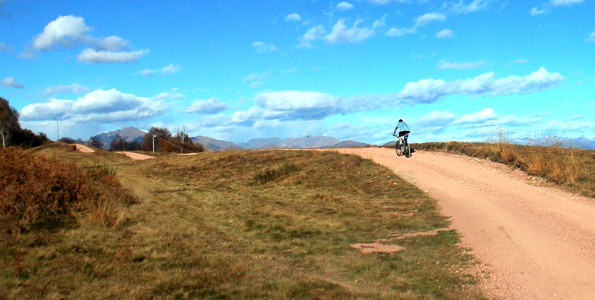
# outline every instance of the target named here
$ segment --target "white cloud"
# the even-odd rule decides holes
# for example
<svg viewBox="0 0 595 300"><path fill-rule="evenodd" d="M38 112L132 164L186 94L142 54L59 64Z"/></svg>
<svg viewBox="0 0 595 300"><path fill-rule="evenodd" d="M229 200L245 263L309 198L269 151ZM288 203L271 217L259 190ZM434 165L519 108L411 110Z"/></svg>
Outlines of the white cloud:
<svg viewBox="0 0 595 300"><path fill-rule="evenodd" d="M184 94L177 92L177 90L176 89L172 89L172 91L168 92L164 92L160 93L157 95L152 97L151 99L154 100L159 100L178 99L183 99L185 98Z"/></svg>
<svg viewBox="0 0 595 300"><path fill-rule="evenodd" d="M141 57L149 53L148 49L127 52L123 51L119 52L107 51L98 51L94 49L86 49L76 57L80 62L99 63L124 63L137 61Z"/></svg>
<svg viewBox="0 0 595 300"><path fill-rule="evenodd" d="M344 11L351 10L354 6L353 4L346 2L340 2L340 3L336 5L336 9L339 10Z"/></svg>
<svg viewBox="0 0 595 300"><path fill-rule="evenodd" d="M583 3L585 1L583 0L551 0L547 2L542 4L540 8L537 7L533 7L530 12L531 15L539 15L546 14L550 13L553 7L570 6Z"/></svg>
<svg viewBox="0 0 595 300"><path fill-rule="evenodd" d="M455 36L452 30L448 29L444 29L436 33L436 37L439 38L451 38L455 37Z"/></svg>
<svg viewBox="0 0 595 300"><path fill-rule="evenodd" d="M74 84L67 85L63 85L51 86L46 88L43 93L45 95L54 95L60 93L67 93L80 94L89 92L90 90L88 87L81 85L77 83L72 83Z"/></svg>
<svg viewBox="0 0 595 300"><path fill-rule="evenodd" d="M276 46L271 43L266 43L264 42L259 41L252 43L252 46L258 53L273 52L277 50Z"/></svg>
<svg viewBox="0 0 595 300"><path fill-rule="evenodd" d="M516 60L512 63L519 64L524 64L528 63L528 59L518 59Z"/></svg>
<svg viewBox="0 0 595 300"><path fill-rule="evenodd" d="M291 22L298 22L302 19L300 15L296 13L293 13L286 16L285 20Z"/></svg>
<svg viewBox="0 0 595 300"><path fill-rule="evenodd" d="M96 46L97 50L119 51L122 50L126 49L128 46L128 42L125 40L117 36L110 36L100 41L99 41Z"/></svg>
<svg viewBox="0 0 595 300"><path fill-rule="evenodd" d="M70 46L89 38L87 34L93 28L88 27L82 17L78 17L69 15L67 16L59 16L56 20L52 21L45 26L43 32L36 37L33 43L34 48L37 50L51 50L57 45Z"/></svg>
<svg viewBox="0 0 595 300"><path fill-rule="evenodd" d="M552 0L549 2L553 5L551 6L568 6L582 3L585 1L583 0Z"/></svg>
<svg viewBox="0 0 595 300"><path fill-rule="evenodd" d="M225 110L229 108L229 106L221 101L220 102L218 98L214 97L208 100L196 100L189 106L183 111L191 113L210 114L215 114Z"/></svg>
<svg viewBox="0 0 595 300"><path fill-rule="evenodd" d="M454 69L458 70L473 69L482 67L485 63L483 60L475 62L451 62L444 60L443 60L439 62L438 67L440 69Z"/></svg>
<svg viewBox="0 0 595 300"><path fill-rule="evenodd" d="M587 41L594 42L595 42L595 31L593 31L590 35L588 39L587 40Z"/></svg>
<svg viewBox="0 0 595 300"><path fill-rule="evenodd" d="M470 114L466 114L457 120L452 123L454 124L465 124L484 123L488 121L496 119L497 116L493 109L489 108L488 108L481 111L474 113Z"/></svg>
<svg viewBox="0 0 595 300"><path fill-rule="evenodd" d="M538 15L546 14L550 12L549 8L542 7L542 8L533 7L530 12L530 14L535 16Z"/></svg>
<svg viewBox="0 0 595 300"><path fill-rule="evenodd" d="M416 28L419 27L427 25L434 22L440 22L445 21L447 17L444 14L440 13L427 13L425 14L420 16L416 19L415 26Z"/></svg>
<svg viewBox="0 0 595 300"><path fill-rule="evenodd" d="M371 37L375 34L374 30L364 27L357 27L362 21L356 21L353 26L349 28L345 25L344 20L339 20L333 27L331 33L325 36L325 40L330 43L348 42L355 43L361 42Z"/></svg>
<svg viewBox="0 0 595 300"><path fill-rule="evenodd" d="M166 105L161 101L124 93L113 89L109 90L95 90L75 100L64 100L52 98L45 103L38 103L25 106L21 111L21 118L26 121L61 120L68 120L79 123L110 122L136 120L151 117L159 114L166 110Z"/></svg>
<svg viewBox="0 0 595 300"><path fill-rule="evenodd" d="M465 14L475 12L486 8L490 2L493 2L493 0L474 0L467 4L466 4L462 1L451 3L448 8L449 12L453 13L454 14Z"/></svg>
<svg viewBox="0 0 595 300"><path fill-rule="evenodd" d="M435 110L430 113L421 117L417 120L417 124L421 125L436 126L441 126L446 125L452 122L456 118L455 114L449 111L439 111Z"/></svg>
<svg viewBox="0 0 595 300"><path fill-rule="evenodd" d="M316 92L290 91L280 91L278 92L268 92L257 95L255 99L259 106L266 110L265 118L287 120L301 119L304 120L315 120L322 119L330 115L344 112L338 98L328 94Z"/></svg>
<svg viewBox="0 0 595 300"><path fill-rule="evenodd" d="M297 47L305 48L309 48L313 47L313 42L314 42L323 38L326 33L326 31L323 26L319 25L318 25L311 28L301 37L300 38L300 43Z"/></svg>
<svg viewBox="0 0 595 300"><path fill-rule="evenodd" d="M496 96L520 93L520 94L533 93L557 86L565 79L558 73L551 73L542 67L536 71L526 76L517 76L511 75L504 78L493 78L495 77L493 72L486 73L470 79L457 80L448 82L448 81L432 79L423 79L416 82L410 82L398 93L397 97L403 101L417 103L431 103L449 95L465 95L473 97L482 96Z"/></svg>
<svg viewBox="0 0 595 300"><path fill-rule="evenodd" d="M182 69L182 67L178 65L170 64L169 65L162 68L161 71L162 73L167 75L176 73Z"/></svg>
<svg viewBox="0 0 595 300"><path fill-rule="evenodd" d="M391 37L395 37L402 36L408 34L412 34L416 32L417 32L416 28L391 28L384 34L387 36Z"/></svg>
<svg viewBox="0 0 595 300"><path fill-rule="evenodd" d="M18 89L24 88L24 85L21 83L17 82L15 78L13 77L6 77L8 78L4 78L0 83L1 86L6 88L9 87L16 88L20 88Z"/></svg>

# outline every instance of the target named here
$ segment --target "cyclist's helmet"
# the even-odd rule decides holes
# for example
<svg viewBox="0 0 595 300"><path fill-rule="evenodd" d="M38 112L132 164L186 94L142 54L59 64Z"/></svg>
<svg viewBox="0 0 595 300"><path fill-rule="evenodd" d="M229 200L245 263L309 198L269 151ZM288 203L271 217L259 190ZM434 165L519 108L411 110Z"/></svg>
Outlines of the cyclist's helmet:
<svg viewBox="0 0 595 300"><path fill-rule="evenodd" d="M403 120L401 119L399 119L399 122L403 122Z"/></svg>

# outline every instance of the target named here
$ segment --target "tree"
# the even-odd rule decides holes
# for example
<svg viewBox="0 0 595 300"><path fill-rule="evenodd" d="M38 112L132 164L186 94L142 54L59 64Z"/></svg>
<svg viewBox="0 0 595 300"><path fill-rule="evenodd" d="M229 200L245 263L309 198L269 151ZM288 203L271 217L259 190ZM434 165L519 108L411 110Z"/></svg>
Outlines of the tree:
<svg viewBox="0 0 595 300"><path fill-rule="evenodd" d="M9 141L11 137L15 131L21 131L20 125L18 121L18 113L15 108L10 107L9 103L5 98L0 97L0 137L2 140L2 147L9 145Z"/></svg>
<svg viewBox="0 0 595 300"><path fill-rule="evenodd" d="M118 134L117 134L115 139L110 143L109 151L125 151L126 149L126 141Z"/></svg>
<svg viewBox="0 0 595 300"><path fill-rule="evenodd" d="M96 137L91 137L88 142L88 145L99 149L102 149L104 145L104 143Z"/></svg>
<svg viewBox="0 0 595 300"><path fill-rule="evenodd" d="M144 136L139 148L143 151L153 151L153 139L155 135L155 151L162 151L160 141L167 141L171 140L172 136L169 130L164 128L152 127L149 132ZM165 144L167 143L162 143Z"/></svg>

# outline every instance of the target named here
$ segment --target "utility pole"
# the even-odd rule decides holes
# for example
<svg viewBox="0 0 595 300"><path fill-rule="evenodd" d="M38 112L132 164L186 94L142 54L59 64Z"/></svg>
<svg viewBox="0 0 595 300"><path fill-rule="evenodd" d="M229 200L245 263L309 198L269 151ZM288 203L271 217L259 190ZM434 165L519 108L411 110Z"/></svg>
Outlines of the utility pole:
<svg viewBox="0 0 595 300"><path fill-rule="evenodd" d="M60 139L59 136L59 121L56 121L57 125L57 137L56 141L58 141Z"/></svg>
<svg viewBox="0 0 595 300"><path fill-rule="evenodd" d="M155 140L156 136L154 134L153 136L153 152L155 152Z"/></svg>

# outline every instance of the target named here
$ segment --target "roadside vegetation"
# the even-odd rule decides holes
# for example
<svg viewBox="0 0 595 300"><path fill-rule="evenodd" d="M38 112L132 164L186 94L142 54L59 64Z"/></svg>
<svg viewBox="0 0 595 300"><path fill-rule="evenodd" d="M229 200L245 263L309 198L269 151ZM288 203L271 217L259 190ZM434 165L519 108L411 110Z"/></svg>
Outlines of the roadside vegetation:
<svg viewBox="0 0 595 300"><path fill-rule="evenodd" d="M96 194L105 189L122 203L110 215L116 216L115 221L103 222L86 221L95 210L66 210L65 217L74 220L55 227L46 223L21 228L17 236L7 226L1 234L0 253L0 298L178 298L183 299L206 298L407 298L484 298L469 270L475 263L471 255L459 245L459 235L448 228L448 220L439 214L434 200L387 169L361 158L329 152L303 151L246 151L206 152L196 156L162 155L153 160L131 161L109 152L83 153L72 151L69 145L57 144L14 155L25 157L12 163L30 165L29 160L50 166L65 174L63 181L34 179L42 192L37 200L50 199L67 188L55 182L80 182L81 188L94 182ZM353 245L375 243L399 250L365 254ZM115 174L125 189L107 189L93 176L110 177ZM98 198L82 189L71 203L97 203ZM138 200L130 206L126 190ZM13 181L6 185L25 189ZM67 176L84 177L80 181ZM4 192L14 197L14 190ZM109 179L107 186L116 186ZM75 162L77 167L64 162Z"/></svg>
<svg viewBox="0 0 595 300"><path fill-rule="evenodd" d="M572 192L595 198L595 151L564 147L560 145L544 146L532 146L514 145L506 142L492 143L478 143L452 142L442 142L413 144L412 148L416 150L442 151L459 153L474 157L484 158L520 169L531 175L538 176L561 186Z"/></svg>

